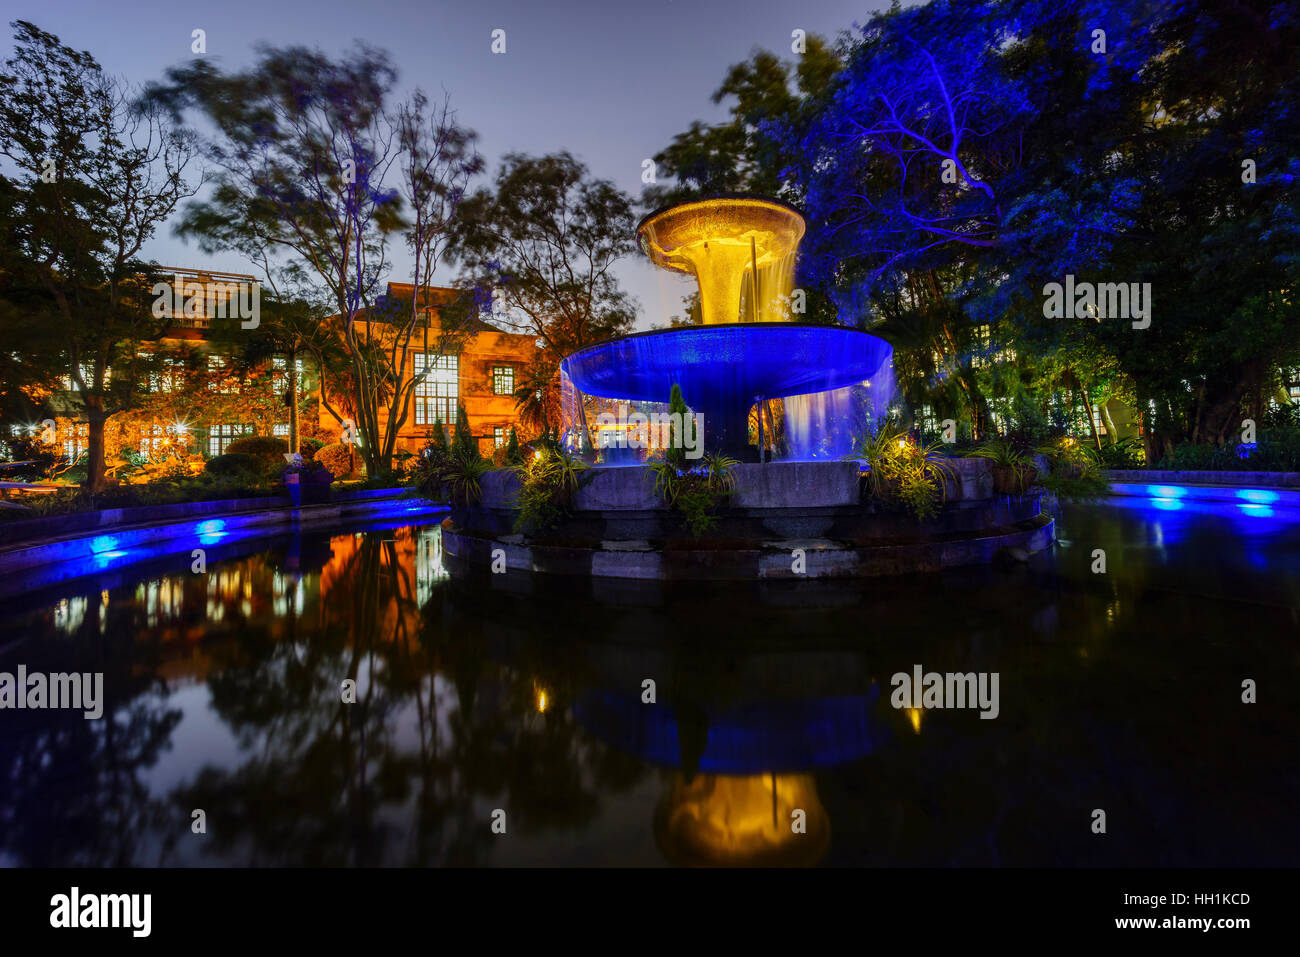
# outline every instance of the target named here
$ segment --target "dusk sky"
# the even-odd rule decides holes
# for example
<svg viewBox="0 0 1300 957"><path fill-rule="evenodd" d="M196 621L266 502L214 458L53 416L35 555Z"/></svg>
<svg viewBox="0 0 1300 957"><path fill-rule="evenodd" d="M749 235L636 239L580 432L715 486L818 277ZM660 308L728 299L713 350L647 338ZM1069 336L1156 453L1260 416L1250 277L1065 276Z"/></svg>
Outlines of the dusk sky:
<svg viewBox="0 0 1300 957"><path fill-rule="evenodd" d="M160 78L165 68L190 59L191 31L206 30L208 58L230 69L251 63L257 43L308 45L337 55L359 39L390 52L404 88L447 89L462 123L478 131L491 176L499 157L510 150L538 154L566 149L639 200L641 165L696 120L722 119L726 109L709 101L729 66L761 47L789 56L792 30L833 35L889 5L887 0L711 0L647 2L584 0L485 0L473 3L426 0L372 0L362 4L340 0L235 0L220 4L178 0L136 0L128 8L101 0L63 0L49 5L22 0L4 20L28 19L73 47L90 51L107 70L139 83ZM640 302L639 328L668 319L691 284L631 258L619 266L620 280ZM169 228L146 246L145 255L164 264L251 271L236 254L209 257L171 235ZM408 280L404 249L396 242L393 281ZM490 50L492 30L506 29L507 53L495 56ZM436 279L448 282L455 274L444 267ZM6 57L12 48L12 33L6 26Z"/></svg>

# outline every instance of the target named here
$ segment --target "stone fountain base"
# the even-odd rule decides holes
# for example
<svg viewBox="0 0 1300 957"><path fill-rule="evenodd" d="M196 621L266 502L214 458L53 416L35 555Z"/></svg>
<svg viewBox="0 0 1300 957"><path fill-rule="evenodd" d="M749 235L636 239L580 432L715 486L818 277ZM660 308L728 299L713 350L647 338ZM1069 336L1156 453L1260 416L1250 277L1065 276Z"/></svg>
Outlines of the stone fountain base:
<svg viewBox="0 0 1300 957"><path fill-rule="evenodd" d="M714 530L696 540L683 526L679 513L666 507L654 491L653 475L643 467L596 469L590 480L575 496L566 519L556 528L529 537L513 533L513 502L519 479L507 471L485 475L482 501L472 508L458 509L443 524L443 553L452 573L488 572L494 567L535 573L630 579L746 580L884 576L932 572L955 566L988 564L1003 556L1020 561L1054 541L1054 522L1042 513L1038 493L1001 497L993 494L990 462L979 459L950 459L956 478L948 487L946 505L927 521L862 499L857 464L837 462L801 462L740 465L733 468L737 488Z"/></svg>

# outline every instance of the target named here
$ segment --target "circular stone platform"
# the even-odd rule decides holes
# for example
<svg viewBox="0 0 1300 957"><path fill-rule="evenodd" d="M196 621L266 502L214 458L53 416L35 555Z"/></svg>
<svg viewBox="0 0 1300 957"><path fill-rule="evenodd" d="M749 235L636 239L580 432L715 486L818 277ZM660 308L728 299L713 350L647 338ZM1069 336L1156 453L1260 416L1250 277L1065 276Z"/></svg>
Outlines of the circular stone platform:
<svg viewBox="0 0 1300 957"><path fill-rule="evenodd" d="M518 477L502 470L485 475L482 502L471 508L456 508L443 525L443 553L453 573L486 572L504 557L505 569L551 574L632 579L738 580L886 576L939 571L950 567L992 563L1000 554L1020 561L1054 542L1054 525L1035 494L994 496L990 462L979 459L950 459L956 480L949 483L946 503L936 516L926 520L862 499L857 464L837 462L766 463L733 467L737 487L729 505L719 510L717 528L698 539L690 536L677 512L666 507L654 492L652 473L641 467L595 469L574 498L568 514L558 527L527 536L512 532Z"/></svg>

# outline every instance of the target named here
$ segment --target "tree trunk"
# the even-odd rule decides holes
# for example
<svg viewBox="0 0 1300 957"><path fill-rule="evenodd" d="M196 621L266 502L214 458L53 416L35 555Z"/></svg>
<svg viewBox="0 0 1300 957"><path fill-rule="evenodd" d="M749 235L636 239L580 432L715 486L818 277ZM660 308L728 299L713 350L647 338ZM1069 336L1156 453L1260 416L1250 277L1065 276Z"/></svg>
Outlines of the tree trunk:
<svg viewBox="0 0 1300 957"><path fill-rule="evenodd" d="M1101 417L1111 444L1117 443L1119 439L1116 426L1110 413L1107 402L1103 401L1098 406Z"/></svg>
<svg viewBox="0 0 1300 957"><path fill-rule="evenodd" d="M1091 435L1096 449L1100 452L1102 448L1100 437L1096 427L1096 423L1093 413L1093 407L1089 397L1087 388L1075 376L1075 381L1078 388L1078 393L1081 398Z"/></svg>
<svg viewBox="0 0 1300 957"><path fill-rule="evenodd" d="M84 398L88 419L88 444L87 475L84 487L93 495L103 491L107 484L105 470L105 425L107 417L102 410L102 397L95 395L89 395Z"/></svg>
<svg viewBox="0 0 1300 957"><path fill-rule="evenodd" d="M297 352L290 352L288 361L289 408L289 454L299 453L301 443L299 432L299 404L297 364Z"/></svg>

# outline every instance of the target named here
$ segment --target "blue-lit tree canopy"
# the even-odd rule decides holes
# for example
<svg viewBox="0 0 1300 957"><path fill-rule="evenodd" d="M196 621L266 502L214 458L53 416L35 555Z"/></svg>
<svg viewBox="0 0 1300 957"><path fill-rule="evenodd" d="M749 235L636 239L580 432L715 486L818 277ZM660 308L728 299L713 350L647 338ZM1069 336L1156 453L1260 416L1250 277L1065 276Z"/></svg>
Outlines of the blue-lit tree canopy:
<svg viewBox="0 0 1300 957"><path fill-rule="evenodd" d="M767 54L732 70L718 96L735 98L731 121L713 127L693 126L660 155L684 192L760 186L803 209L808 221L797 282L827 307L812 318L869 328L894 342L906 415L923 406L966 421L977 435L994 428L990 407L1001 407L1006 428L1054 412L1047 396L1075 396L1084 408L1120 397L1143 418L1148 458L1158 458L1179 442L1230 443L1245 416L1261 417L1281 385L1280 370L1299 364L1296 290L1300 228L1294 189L1300 169L1300 29L1296 4L1129 0L1062 4L1048 0L938 0L876 16L833 47L819 43L789 67ZM1068 276L1080 283L1149 284L1154 313L1144 329L1118 318L1045 318L1044 287ZM754 157L780 161L779 173L755 171Z"/></svg>

